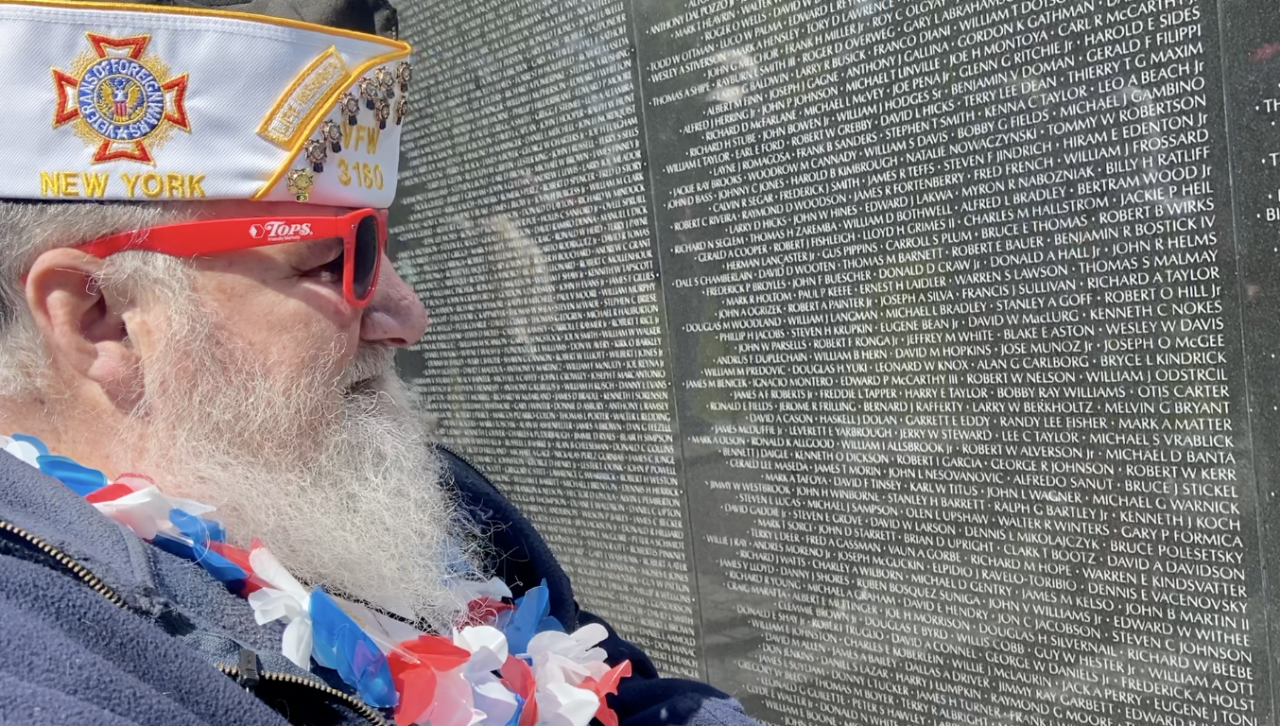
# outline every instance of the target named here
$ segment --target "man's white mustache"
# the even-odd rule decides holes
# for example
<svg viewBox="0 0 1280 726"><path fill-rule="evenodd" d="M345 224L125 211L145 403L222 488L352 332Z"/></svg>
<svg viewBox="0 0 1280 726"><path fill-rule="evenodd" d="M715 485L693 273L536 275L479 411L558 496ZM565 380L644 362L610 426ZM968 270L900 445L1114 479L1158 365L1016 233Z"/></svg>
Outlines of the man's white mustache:
<svg viewBox="0 0 1280 726"><path fill-rule="evenodd" d="M365 345L358 348L356 354L350 363L343 371L338 381L338 388L345 392L361 382L382 376L394 376L394 349L383 346L375 346Z"/></svg>

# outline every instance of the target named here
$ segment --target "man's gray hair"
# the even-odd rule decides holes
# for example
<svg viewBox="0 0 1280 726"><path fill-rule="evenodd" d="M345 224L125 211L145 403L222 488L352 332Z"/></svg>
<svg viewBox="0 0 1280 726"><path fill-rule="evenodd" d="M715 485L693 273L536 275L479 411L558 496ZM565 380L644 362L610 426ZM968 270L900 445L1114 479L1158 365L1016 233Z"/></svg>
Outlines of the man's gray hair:
<svg viewBox="0 0 1280 726"><path fill-rule="evenodd" d="M41 254L52 249L75 246L108 234L145 228L193 217L195 212L189 208L149 203L18 202L0 200L0 398L31 394L40 384L42 371L47 370L48 356L26 302L23 277ZM165 255L146 252L127 252L114 255L108 259L97 281L99 285L127 292L161 296L181 294L190 289L185 261Z"/></svg>

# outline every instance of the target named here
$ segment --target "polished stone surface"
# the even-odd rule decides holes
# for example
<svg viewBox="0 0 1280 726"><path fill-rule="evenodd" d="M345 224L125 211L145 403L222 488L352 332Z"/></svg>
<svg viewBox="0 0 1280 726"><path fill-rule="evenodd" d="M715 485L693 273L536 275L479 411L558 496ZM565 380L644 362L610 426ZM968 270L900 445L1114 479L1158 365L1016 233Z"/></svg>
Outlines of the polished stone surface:
<svg viewBox="0 0 1280 726"><path fill-rule="evenodd" d="M421 98L402 161L405 188L392 220L404 248L397 263L431 307L436 327L402 363L445 440L468 454L543 527L591 606L643 644L670 673L707 677L770 724L1256 724L1271 719L1267 581L1276 581L1275 474L1280 411L1276 290L1280 213L1280 20L1276 10L1230 3L1069 1L540 2L409 5L405 35L422 49Z"/></svg>

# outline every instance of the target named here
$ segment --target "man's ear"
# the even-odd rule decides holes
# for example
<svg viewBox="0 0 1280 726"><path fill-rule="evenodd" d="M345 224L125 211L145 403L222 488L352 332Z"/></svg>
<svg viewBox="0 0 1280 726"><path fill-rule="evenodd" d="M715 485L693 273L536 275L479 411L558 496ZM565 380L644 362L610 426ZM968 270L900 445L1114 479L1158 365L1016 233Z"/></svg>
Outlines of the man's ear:
<svg viewBox="0 0 1280 726"><path fill-rule="evenodd" d="M96 277L104 265L102 260L75 249L61 248L40 254L26 277L25 290L28 306L55 365L79 379L81 383L95 384L113 405L132 406L141 388L141 374L137 352L129 340L125 314L132 303L100 290Z"/></svg>

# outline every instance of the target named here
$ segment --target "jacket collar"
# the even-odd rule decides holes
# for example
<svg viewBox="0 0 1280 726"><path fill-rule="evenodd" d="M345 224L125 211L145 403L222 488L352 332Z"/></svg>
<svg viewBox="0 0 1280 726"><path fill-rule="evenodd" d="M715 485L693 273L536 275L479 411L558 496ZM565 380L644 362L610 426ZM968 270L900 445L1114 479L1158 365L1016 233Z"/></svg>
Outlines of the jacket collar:
<svg viewBox="0 0 1280 726"><path fill-rule="evenodd" d="M249 607L200 568L151 546L120 524L103 515L64 484L0 450L0 519L61 550L117 592L131 609L159 617L176 608L189 615L195 609L217 629L232 632L239 640L260 642L276 630L270 626L256 627ZM441 452L461 507L488 532L498 556L498 573L517 596L545 580L550 594L551 614L572 632L577 622L577 606L568 577L532 524L469 462L444 448Z"/></svg>
<svg viewBox="0 0 1280 726"><path fill-rule="evenodd" d="M91 572L122 597L131 608L145 612L156 612L154 571L148 552L150 545L139 539L126 528L100 513L90 504L68 487L7 453L0 452L0 519L61 551Z"/></svg>

